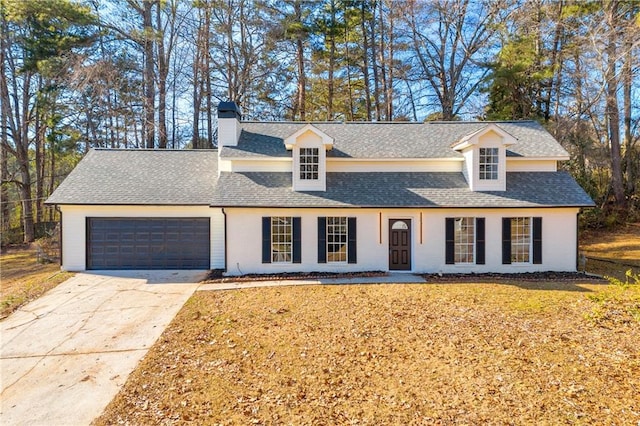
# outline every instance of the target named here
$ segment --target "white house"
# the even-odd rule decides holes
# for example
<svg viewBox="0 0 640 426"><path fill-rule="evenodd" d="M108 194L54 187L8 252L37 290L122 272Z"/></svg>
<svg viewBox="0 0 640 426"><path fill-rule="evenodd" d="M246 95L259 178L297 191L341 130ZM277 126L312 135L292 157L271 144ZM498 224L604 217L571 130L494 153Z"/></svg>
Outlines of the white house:
<svg viewBox="0 0 640 426"><path fill-rule="evenodd" d="M575 271L577 252L577 216L581 208L593 206L593 202L569 174L557 170L557 162L570 159L565 149L537 122L431 122L427 123L243 122L235 103L224 102L219 105L219 150L91 150L46 202L58 205L62 215L62 268L66 270L105 269L224 269L226 274L328 271L335 272L382 270L428 273Z"/></svg>

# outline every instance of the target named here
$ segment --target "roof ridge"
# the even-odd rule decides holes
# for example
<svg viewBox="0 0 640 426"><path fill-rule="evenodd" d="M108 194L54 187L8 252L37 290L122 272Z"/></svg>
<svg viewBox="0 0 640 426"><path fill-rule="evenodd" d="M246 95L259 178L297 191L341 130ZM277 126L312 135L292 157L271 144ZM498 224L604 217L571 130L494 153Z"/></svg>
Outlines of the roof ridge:
<svg viewBox="0 0 640 426"><path fill-rule="evenodd" d="M428 121L424 124L487 124L520 123L535 123L535 120L487 120L489 121L480 120L450 121L434 120L436 121Z"/></svg>
<svg viewBox="0 0 640 426"><path fill-rule="evenodd" d="M423 122L405 121L267 121L250 120L246 121L242 121L241 123L254 124L293 124L297 125L316 124L373 124L371 125L380 124L424 124Z"/></svg>
<svg viewBox="0 0 640 426"><path fill-rule="evenodd" d="M483 124L520 123L538 123L534 120L477 120L449 121L443 120L425 121L419 122L421 121L304 121L282 120L267 121L255 120L247 120L240 123L245 124L291 124L295 125L318 124L366 124L370 125L383 124L404 124L411 125L434 124Z"/></svg>
<svg viewBox="0 0 640 426"><path fill-rule="evenodd" d="M217 152L218 150L217 148L211 149L177 149L179 148L171 149L164 149L156 148L152 149L148 148L105 148L95 147L90 149L90 151L103 151L107 152L111 151L126 152Z"/></svg>

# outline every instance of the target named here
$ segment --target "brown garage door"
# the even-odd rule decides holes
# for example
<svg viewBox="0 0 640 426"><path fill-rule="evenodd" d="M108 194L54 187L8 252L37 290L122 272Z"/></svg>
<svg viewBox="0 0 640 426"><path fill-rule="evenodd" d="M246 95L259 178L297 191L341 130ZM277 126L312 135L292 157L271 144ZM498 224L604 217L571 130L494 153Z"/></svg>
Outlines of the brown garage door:
<svg viewBox="0 0 640 426"><path fill-rule="evenodd" d="M87 269L100 270L155 269L210 269L210 218L87 218Z"/></svg>

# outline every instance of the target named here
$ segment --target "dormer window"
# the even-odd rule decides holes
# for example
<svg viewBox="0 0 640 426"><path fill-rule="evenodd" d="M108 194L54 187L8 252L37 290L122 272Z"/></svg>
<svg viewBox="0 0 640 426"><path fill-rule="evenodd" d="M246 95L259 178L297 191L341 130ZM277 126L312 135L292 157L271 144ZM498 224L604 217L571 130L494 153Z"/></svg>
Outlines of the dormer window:
<svg viewBox="0 0 640 426"><path fill-rule="evenodd" d="M499 148L479 148L479 180L498 180L499 156Z"/></svg>
<svg viewBox="0 0 640 426"><path fill-rule="evenodd" d="M299 161L300 175L301 180L319 180L319 148L300 148L300 157Z"/></svg>
<svg viewBox="0 0 640 426"><path fill-rule="evenodd" d="M292 151L292 189L295 191L326 191L326 163L327 151L333 148L333 138L311 124L306 124L293 134L284 139L286 149Z"/></svg>
<svg viewBox="0 0 640 426"><path fill-rule="evenodd" d="M472 191L506 191L506 156L507 148L517 142L516 138L494 123L489 123L483 127L463 137L452 145L453 150L460 151L464 158L463 174Z"/></svg>

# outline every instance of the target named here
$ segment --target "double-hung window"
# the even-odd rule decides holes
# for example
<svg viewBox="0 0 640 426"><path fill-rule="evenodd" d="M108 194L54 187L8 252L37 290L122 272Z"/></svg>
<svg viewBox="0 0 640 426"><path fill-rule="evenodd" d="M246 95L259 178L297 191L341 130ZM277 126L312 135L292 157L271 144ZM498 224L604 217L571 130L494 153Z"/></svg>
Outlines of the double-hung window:
<svg viewBox="0 0 640 426"><path fill-rule="evenodd" d="M348 225L346 217L327 217L327 230L326 234L327 240L327 262L347 262L348 248Z"/></svg>
<svg viewBox="0 0 640 426"><path fill-rule="evenodd" d="M511 218L511 263L530 263L531 247L531 221L529 217L517 217L515 218Z"/></svg>
<svg viewBox="0 0 640 426"><path fill-rule="evenodd" d="M479 148L479 180L498 180L499 152L498 148Z"/></svg>
<svg viewBox="0 0 640 426"><path fill-rule="evenodd" d="M301 217L277 216L272 217L262 217L262 263L301 263Z"/></svg>
<svg viewBox="0 0 640 426"><path fill-rule="evenodd" d="M271 263L290 263L292 260L292 217L271 217Z"/></svg>
<svg viewBox="0 0 640 426"><path fill-rule="evenodd" d="M454 224L455 263L474 263L475 241L475 219L472 217L463 217L461 218L456 218Z"/></svg>
<svg viewBox="0 0 640 426"><path fill-rule="evenodd" d="M505 264L542 264L542 217L512 217L510 218L503 218L502 233L502 263Z"/></svg>
<svg viewBox="0 0 640 426"><path fill-rule="evenodd" d="M319 148L300 148L299 160L300 176L301 180L319 180Z"/></svg>
<svg viewBox="0 0 640 426"><path fill-rule="evenodd" d="M446 218L445 225L445 235L446 243L445 250L446 264L485 264L485 218L465 217L458 217L456 218Z"/></svg>
<svg viewBox="0 0 640 426"><path fill-rule="evenodd" d="M355 217L318 217L318 244L317 249L318 263L346 263L353 264L357 263L357 221Z"/></svg>

